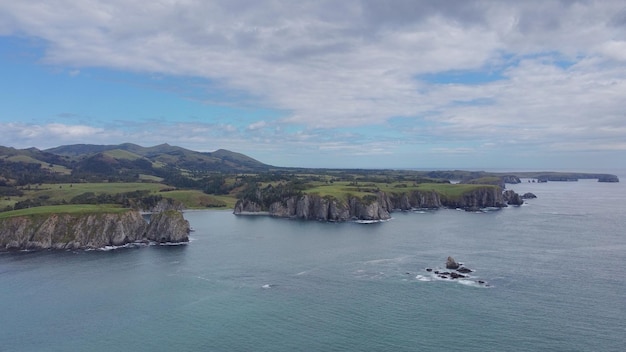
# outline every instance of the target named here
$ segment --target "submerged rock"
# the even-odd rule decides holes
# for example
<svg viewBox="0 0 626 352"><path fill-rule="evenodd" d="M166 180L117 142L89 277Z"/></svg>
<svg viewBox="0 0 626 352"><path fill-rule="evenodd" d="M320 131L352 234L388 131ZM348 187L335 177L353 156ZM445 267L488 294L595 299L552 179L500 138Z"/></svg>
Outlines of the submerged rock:
<svg viewBox="0 0 626 352"><path fill-rule="evenodd" d="M462 279L466 280L471 278L469 274L475 271L466 267L462 266L462 263L457 262L453 257L449 256L446 262L446 268L452 271L445 271L435 270L431 268L425 268L424 270L441 279L452 280ZM490 286L483 280L475 280L475 282L481 285Z"/></svg>
<svg viewBox="0 0 626 352"><path fill-rule="evenodd" d="M460 274L456 272L452 272L451 274L450 272L450 278L452 279L465 278L466 276L462 274Z"/></svg>

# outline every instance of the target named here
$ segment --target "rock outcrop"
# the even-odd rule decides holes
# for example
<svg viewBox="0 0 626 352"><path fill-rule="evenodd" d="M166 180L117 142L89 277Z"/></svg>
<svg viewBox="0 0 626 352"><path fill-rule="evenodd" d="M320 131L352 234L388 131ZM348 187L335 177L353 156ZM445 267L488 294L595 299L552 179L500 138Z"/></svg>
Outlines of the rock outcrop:
<svg viewBox="0 0 626 352"><path fill-rule="evenodd" d="M180 211L172 210L152 214L145 235L146 239L161 243L170 242L174 243L187 242L189 241L188 235L190 231L190 226L188 221L184 219L183 215Z"/></svg>
<svg viewBox="0 0 626 352"><path fill-rule="evenodd" d="M524 193L521 197L523 198L521 199L534 199L538 197L533 193L529 192Z"/></svg>
<svg viewBox="0 0 626 352"><path fill-rule="evenodd" d="M153 215L149 225L138 211L128 211L120 213L55 214L19 216L0 219L0 250L11 250L68 249L80 249L101 248L107 246L120 246L130 243L151 240L162 242L162 240L174 242L183 242L188 241L189 225L187 221L182 218L182 213L175 211L169 211Z"/></svg>
<svg viewBox="0 0 626 352"><path fill-rule="evenodd" d="M504 175L506 176L501 176L502 180L504 183L513 184L517 184L521 183L521 181L519 177L515 175Z"/></svg>
<svg viewBox="0 0 626 352"><path fill-rule="evenodd" d="M524 202L523 198L518 194L512 190L507 190L503 192L503 198L506 203L510 205L522 205Z"/></svg>
<svg viewBox="0 0 626 352"><path fill-rule="evenodd" d="M432 268L425 268L426 272L430 273L431 277L441 279L454 281L463 279L465 281L472 279L472 276L468 274L475 272L473 270L463 266L459 263L453 258L449 256L446 262L446 267L449 271L436 270ZM473 280L476 284L483 286L488 287L490 286L486 281L482 280ZM421 275L418 275L418 279L422 277Z"/></svg>
<svg viewBox="0 0 626 352"><path fill-rule="evenodd" d="M168 198L164 199L161 199L156 205L151 208L142 210L153 213L157 213L172 210L182 211L186 208L182 202Z"/></svg>
<svg viewBox="0 0 626 352"><path fill-rule="evenodd" d="M604 182L615 183L619 182L619 178L615 175L602 175L598 177L598 182Z"/></svg>
<svg viewBox="0 0 626 352"><path fill-rule="evenodd" d="M492 187L486 186L477 188L470 192L464 193L461 197L453 199L447 199L443 202L443 206L451 208L458 208L470 211L475 211L484 208L490 207L499 208L506 207L507 205L503 198L502 188L498 187Z"/></svg>
<svg viewBox="0 0 626 352"><path fill-rule="evenodd" d="M458 262L457 263L453 257L449 256L448 258L447 256L446 267L448 269L457 269L461 266L460 265Z"/></svg>

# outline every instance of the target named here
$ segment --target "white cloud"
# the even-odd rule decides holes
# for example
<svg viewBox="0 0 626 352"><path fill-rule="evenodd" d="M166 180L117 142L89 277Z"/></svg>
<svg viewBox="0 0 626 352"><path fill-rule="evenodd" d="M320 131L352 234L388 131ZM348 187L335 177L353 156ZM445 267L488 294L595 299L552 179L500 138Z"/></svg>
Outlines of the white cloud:
<svg viewBox="0 0 626 352"><path fill-rule="evenodd" d="M247 129L252 131L264 128L268 124L264 121L259 121L248 125Z"/></svg>
<svg viewBox="0 0 626 352"><path fill-rule="evenodd" d="M624 120L626 88L626 11L619 1L444 2L400 0L389 3L374 1L202 1L198 0L145 2L134 1L52 0L44 1L8 1L0 4L0 34L21 34L46 40L45 63L70 67L77 74L82 67L102 67L151 73L194 76L213 80L222 90L246 93L258 105L286 112L284 119L270 123L274 131L268 131L269 119L252 123L242 133L231 125L211 126L211 133L261 143L281 137L288 141L318 140L323 134L314 130L385 124L391 117L402 117L418 127L396 131L403 139L425 134L443 141L467 141L468 146L442 148L438 151L471 152L474 145L521 145L548 148L557 140L570 149L584 148L601 139L596 145L609 150L620 150ZM443 72L453 70L491 70L502 74L502 80L479 84L432 84L417 78L422 74ZM69 137L106 135L106 131L78 127L65 129ZM288 134L279 128L281 124L293 124L309 131L304 134ZM349 150L339 139L319 148ZM24 136L38 136L57 133L27 129ZM175 138L169 130L157 136Z"/></svg>

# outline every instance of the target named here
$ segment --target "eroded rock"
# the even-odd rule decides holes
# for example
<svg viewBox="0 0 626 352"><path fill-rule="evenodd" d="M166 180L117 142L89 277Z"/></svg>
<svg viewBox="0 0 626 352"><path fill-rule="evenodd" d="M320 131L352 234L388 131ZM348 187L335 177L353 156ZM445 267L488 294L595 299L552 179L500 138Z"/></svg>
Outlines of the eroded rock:
<svg viewBox="0 0 626 352"><path fill-rule="evenodd" d="M447 259L446 264L446 268L449 269L458 269L460 266L460 264L456 262L454 258L450 256Z"/></svg>

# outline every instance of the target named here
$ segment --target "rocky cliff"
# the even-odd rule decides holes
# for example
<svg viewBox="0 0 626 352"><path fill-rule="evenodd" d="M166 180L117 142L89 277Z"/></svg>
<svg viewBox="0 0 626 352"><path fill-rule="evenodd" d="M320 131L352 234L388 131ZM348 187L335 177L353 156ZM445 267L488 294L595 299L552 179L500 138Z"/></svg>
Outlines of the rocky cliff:
<svg viewBox="0 0 626 352"><path fill-rule="evenodd" d="M380 194L370 199L365 200L355 197L349 197L345 200L341 200L331 197L321 197L317 195L313 195L291 196L283 200L272 203L267 211L271 216L295 218L309 220L335 221L358 220L385 220L390 218L389 212L384 194ZM258 213L265 210L258 203L248 200L239 200L235 207L234 214Z"/></svg>
<svg viewBox="0 0 626 352"><path fill-rule="evenodd" d="M390 218L390 213L395 210L407 210L419 208L426 208L435 209L445 207L472 210L489 207L506 207L507 204L499 187L480 187L457 198L448 198L434 191L417 191L388 194L384 192L376 192L361 198L350 196L343 200L328 196L322 196L311 194L293 196L271 203L267 209L257 202L247 199L241 199L235 204L234 215L249 214L267 212L270 216L327 221L366 220L385 220Z"/></svg>
<svg viewBox="0 0 626 352"><path fill-rule="evenodd" d="M71 249L101 248L107 246L118 246L130 243L150 240L160 242L188 242L189 225L180 212L170 211L153 214L149 223L145 221L139 212L133 211L128 211L121 213L60 214L32 215L11 217L0 220L0 250Z"/></svg>
<svg viewBox="0 0 626 352"><path fill-rule="evenodd" d="M190 231L190 226L187 220L184 219L183 215L180 211L171 210L152 214L144 236L149 240L161 243L170 242L175 243L184 242L188 242L188 235Z"/></svg>

